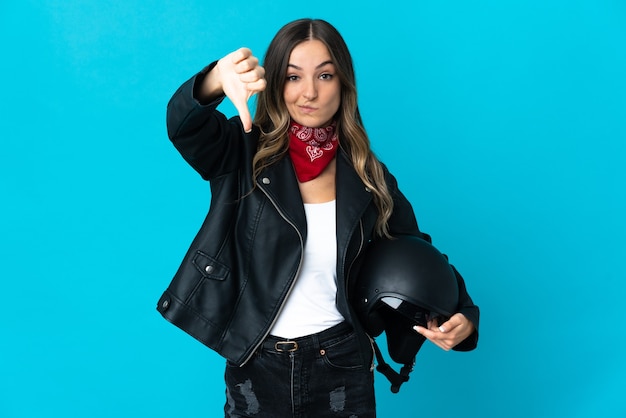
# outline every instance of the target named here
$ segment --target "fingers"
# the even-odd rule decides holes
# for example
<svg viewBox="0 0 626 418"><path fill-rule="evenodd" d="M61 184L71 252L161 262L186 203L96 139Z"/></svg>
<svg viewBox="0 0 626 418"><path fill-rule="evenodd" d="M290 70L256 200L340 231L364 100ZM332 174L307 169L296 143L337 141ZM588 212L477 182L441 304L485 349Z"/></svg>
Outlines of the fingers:
<svg viewBox="0 0 626 418"><path fill-rule="evenodd" d="M453 330L457 325L449 320L448 320L437 327L438 331L442 332L440 333L445 333Z"/></svg>
<svg viewBox="0 0 626 418"><path fill-rule="evenodd" d="M252 82L248 82L246 83L249 90L249 91L254 92L253 94L263 91L266 87L266 82L265 78L260 78L257 80Z"/></svg>
<svg viewBox="0 0 626 418"><path fill-rule="evenodd" d="M255 69L244 72L238 73L237 74L240 81L245 84L248 84L256 82L261 79L263 79L264 74L264 70L263 72L260 66L259 69Z"/></svg>
<svg viewBox="0 0 626 418"><path fill-rule="evenodd" d="M246 48L241 48L240 50L236 51L231 54L231 59L235 69L237 73L244 73L252 70L260 64L258 58L251 54L250 50Z"/></svg>
<svg viewBox="0 0 626 418"><path fill-rule="evenodd" d="M449 351L470 335L474 329L473 325L464 315L457 313L450 318L450 319L439 326L434 322L429 322L428 328L416 326L413 329L444 350Z"/></svg>
<svg viewBox="0 0 626 418"><path fill-rule="evenodd" d="M451 340L446 333L442 332L436 327L432 329L428 329L420 326L416 326L412 328L420 334L439 347L445 350L445 351L449 351L453 346L451 346Z"/></svg>
<svg viewBox="0 0 626 418"><path fill-rule="evenodd" d="M259 65L259 61L248 48L241 48L226 56L223 62L223 69L221 69L223 90L226 95L231 101L237 110L241 120L245 132L250 132L252 128L252 120L247 103L250 98L255 94L265 89L266 85L264 68Z"/></svg>
<svg viewBox="0 0 626 418"><path fill-rule="evenodd" d="M257 57L253 56L251 51L246 48L242 48L230 54L230 58L232 62L234 72L239 75L240 80L244 83L253 83L264 78L265 72L264 68L259 65L259 61Z"/></svg>
<svg viewBox="0 0 626 418"><path fill-rule="evenodd" d="M236 64L252 56L252 52L249 48L243 47L230 53L228 56L233 64Z"/></svg>

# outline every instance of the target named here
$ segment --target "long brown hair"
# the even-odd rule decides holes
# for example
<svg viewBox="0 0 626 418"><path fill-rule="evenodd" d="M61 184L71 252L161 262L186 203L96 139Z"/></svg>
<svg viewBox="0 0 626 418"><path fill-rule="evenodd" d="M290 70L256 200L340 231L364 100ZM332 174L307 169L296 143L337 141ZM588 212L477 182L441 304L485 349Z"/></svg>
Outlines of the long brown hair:
<svg viewBox="0 0 626 418"><path fill-rule="evenodd" d="M326 21L317 19L300 19L287 24L280 29L270 44L264 58L265 77L267 84L266 89L258 94L254 123L260 127L261 133L257 152L253 160L254 175L255 179L262 170L287 153L288 149L288 129L290 118L283 95L289 58L293 49L302 42L315 39L325 44L330 54L340 80L341 88L341 104L335 116L340 146L350 156L353 166L363 182L372 192L379 214L376 226L376 233L380 236L390 236L387 223L393 209L393 201L386 184L382 167L370 148L370 142L362 122L358 106L355 76L352 59L346 44L339 32Z"/></svg>

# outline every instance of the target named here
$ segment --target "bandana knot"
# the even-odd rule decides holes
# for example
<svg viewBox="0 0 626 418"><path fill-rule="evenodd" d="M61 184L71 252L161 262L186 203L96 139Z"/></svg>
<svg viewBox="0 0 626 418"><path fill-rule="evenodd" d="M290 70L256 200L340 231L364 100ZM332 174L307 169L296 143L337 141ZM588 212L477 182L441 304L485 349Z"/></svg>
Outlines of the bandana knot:
<svg viewBox="0 0 626 418"><path fill-rule="evenodd" d="M328 126L320 128L305 127L292 120L288 131L289 139L289 153L295 169L297 178L301 182L305 182L316 178L328 165L332 160L336 154L338 146L338 140L335 122Z"/></svg>

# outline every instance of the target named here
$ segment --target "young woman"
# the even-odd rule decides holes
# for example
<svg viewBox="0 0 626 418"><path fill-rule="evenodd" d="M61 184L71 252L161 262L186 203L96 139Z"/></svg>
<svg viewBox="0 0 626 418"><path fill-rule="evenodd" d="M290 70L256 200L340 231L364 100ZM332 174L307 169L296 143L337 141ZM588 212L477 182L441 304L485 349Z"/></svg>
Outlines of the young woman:
<svg viewBox="0 0 626 418"><path fill-rule="evenodd" d="M371 240L405 234L431 239L419 231L411 205L398 189L394 176L374 156L359 113L352 60L344 40L333 26L322 20L301 19L281 27L267 50L263 68L250 50L242 48L209 65L179 88L168 105L167 123L170 139L189 164L211 183L212 201L208 216L167 291L158 303L162 315L226 358L226 417L375 417L371 341L356 318L346 293L354 264ZM415 330L443 349L469 350L476 346L479 311L465 290L463 279L458 275L460 298L458 312L446 322ZM228 119L215 108L225 96L235 104L240 116ZM254 124L247 106L248 98L258 93Z"/></svg>

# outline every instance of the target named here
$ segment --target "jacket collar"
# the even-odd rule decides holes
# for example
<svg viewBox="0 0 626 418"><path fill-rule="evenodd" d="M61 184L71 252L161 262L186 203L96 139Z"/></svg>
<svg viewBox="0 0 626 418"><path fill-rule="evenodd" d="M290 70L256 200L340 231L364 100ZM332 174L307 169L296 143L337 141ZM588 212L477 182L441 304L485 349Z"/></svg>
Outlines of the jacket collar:
<svg viewBox="0 0 626 418"><path fill-rule="evenodd" d="M337 234L338 244L346 244L363 213L372 200L372 193L365 187L344 150L340 149L336 158L336 189L337 221ZM298 184L291 160L286 156L262 171L256 180L259 187L263 190L283 216L300 231L306 231L306 219Z"/></svg>

